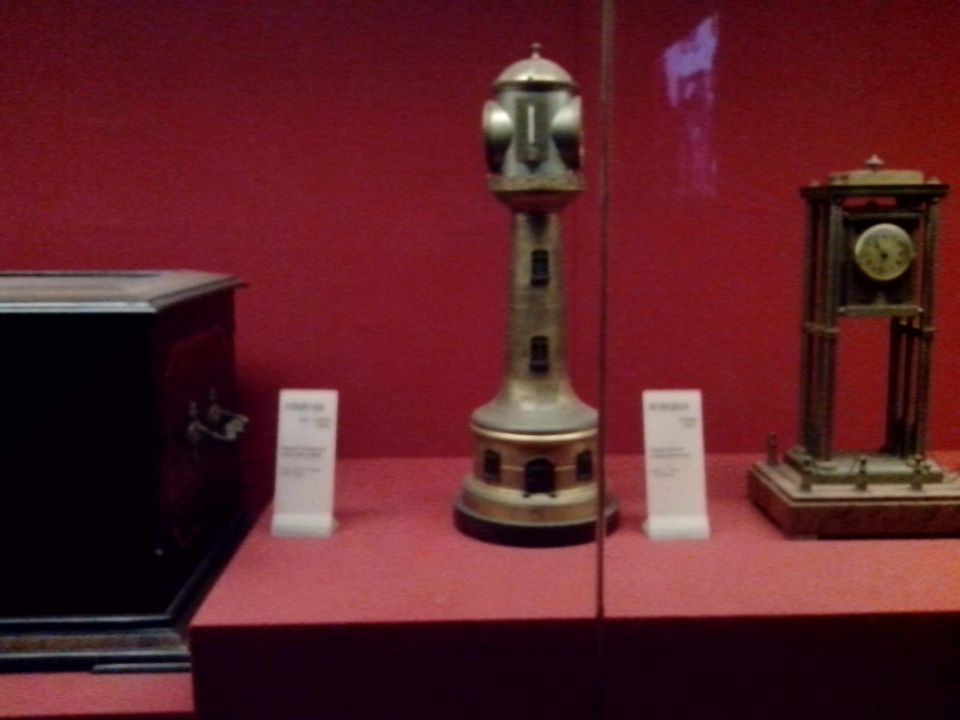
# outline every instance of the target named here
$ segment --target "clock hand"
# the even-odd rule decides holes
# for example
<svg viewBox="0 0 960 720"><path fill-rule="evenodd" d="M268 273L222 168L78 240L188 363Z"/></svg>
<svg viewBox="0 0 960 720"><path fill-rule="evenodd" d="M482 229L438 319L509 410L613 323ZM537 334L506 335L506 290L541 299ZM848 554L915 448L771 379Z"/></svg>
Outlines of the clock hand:
<svg viewBox="0 0 960 720"><path fill-rule="evenodd" d="M874 235L870 237L868 241L873 250L879 254L882 262L886 260L887 254L881 246L880 241L878 237Z"/></svg>

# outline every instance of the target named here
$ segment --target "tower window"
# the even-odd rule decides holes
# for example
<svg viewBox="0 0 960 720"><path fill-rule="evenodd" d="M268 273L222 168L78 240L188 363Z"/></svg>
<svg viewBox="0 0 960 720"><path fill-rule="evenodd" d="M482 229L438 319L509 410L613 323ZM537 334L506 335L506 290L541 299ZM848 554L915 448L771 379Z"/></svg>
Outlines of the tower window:
<svg viewBox="0 0 960 720"><path fill-rule="evenodd" d="M490 450L485 450L483 458L483 476L486 481L491 482L499 482L501 479L501 458L498 452Z"/></svg>
<svg viewBox="0 0 960 720"><path fill-rule="evenodd" d="M550 279L549 253L545 250L539 249L531 252L531 279L530 281L532 286L540 287L549 285Z"/></svg>
<svg viewBox="0 0 960 720"><path fill-rule="evenodd" d="M590 481L593 477L593 460L591 451L586 450L579 453L576 457L576 475L578 481Z"/></svg>
<svg viewBox="0 0 960 720"><path fill-rule="evenodd" d="M533 336L530 341L530 355L529 368L531 373L540 374L546 374L549 370L549 342L547 336Z"/></svg>
<svg viewBox="0 0 960 720"><path fill-rule="evenodd" d="M524 470L524 489L527 494L542 493L553 493L555 490L555 466L549 459L541 457L529 460L525 465Z"/></svg>

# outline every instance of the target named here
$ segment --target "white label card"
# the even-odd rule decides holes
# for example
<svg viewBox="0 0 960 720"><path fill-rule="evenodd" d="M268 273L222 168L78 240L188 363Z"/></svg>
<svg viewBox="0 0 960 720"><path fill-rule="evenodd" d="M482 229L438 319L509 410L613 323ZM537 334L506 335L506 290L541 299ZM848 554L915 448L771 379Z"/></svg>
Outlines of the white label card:
<svg viewBox="0 0 960 720"><path fill-rule="evenodd" d="M311 390L285 389L280 391L275 493L272 535L284 537L329 537L335 529L334 511L334 485L338 394L336 390Z"/></svg>
<svg viewBox="0 0 960 720"><path fill-rule="evenodd" d="M697 390L648 390L643 392L643 414L647 499L648 513L645 528L649 537L655 540L700 539L709 537L710 529L707 510L701 392Z"/></svg>

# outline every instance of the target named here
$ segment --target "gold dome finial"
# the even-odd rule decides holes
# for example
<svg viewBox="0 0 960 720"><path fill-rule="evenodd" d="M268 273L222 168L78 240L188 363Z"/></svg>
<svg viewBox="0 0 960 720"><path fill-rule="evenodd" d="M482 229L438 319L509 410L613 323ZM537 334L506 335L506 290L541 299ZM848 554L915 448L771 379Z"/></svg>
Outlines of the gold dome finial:
<svg viewBox="0 0 960 720"><path fill-rule="evenodd" d="M870 158L866 160L865 165L867 168L874 172L878 171L884 167L885 163L875 152Z"/></svg>

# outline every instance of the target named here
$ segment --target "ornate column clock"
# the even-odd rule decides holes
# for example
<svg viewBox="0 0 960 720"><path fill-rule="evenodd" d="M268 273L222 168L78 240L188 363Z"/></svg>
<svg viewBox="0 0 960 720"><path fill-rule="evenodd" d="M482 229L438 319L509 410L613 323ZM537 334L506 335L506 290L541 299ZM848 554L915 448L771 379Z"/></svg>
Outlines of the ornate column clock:
<svg viewBox="0 0 960 720"><path fill-rule="evenodd" d="M532 57L510 65L494 82L495 99L486 103L483 119L492 194L512 211L513 219L513 246L506 370L503 386L496 398L473 413L471 425L475 438L475 466L455 504L455 523L464 533L493 543L527 546L557 546L589 541L594 538L597 507L597 482L594 474L598 412L579 399L570 384L567 359L560 211L581 192L580 159L580 101L573 78L557 64L540 56L536 45ZM607 527L611 530L616 518L616 502L608 496Z"/></svg>
<svg viewBox="0 0 960 720"><path fill-rule="evenodd" d="M927 434L934 314L938 205L950 188L918 171L887 170L875 155L862 170L833 174L826 185L814 184L801 190L808 209L800 406L800 444L779 458L774 441L769 445L767 461L755 465L749 475L749 495L787 534L824 536L898 536L950 534L960 533L960 483L927 456ZM885 440L878 452L844 451L834 448L837 357L841 318L887 322L890 328Z"/></svg>

